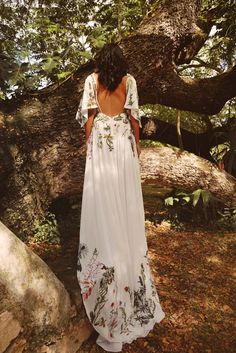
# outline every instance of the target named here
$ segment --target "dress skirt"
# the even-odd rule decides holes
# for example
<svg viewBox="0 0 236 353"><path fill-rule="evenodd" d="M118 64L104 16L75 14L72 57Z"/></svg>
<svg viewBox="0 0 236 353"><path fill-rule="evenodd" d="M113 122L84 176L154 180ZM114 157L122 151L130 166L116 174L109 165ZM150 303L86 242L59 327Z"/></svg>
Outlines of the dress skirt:
<svg viewBox="0 0 236 353"><path fill-rule="evenodd" d="M88 317L95 330L99 333L96 343L109 352L121 352L123 343L130 343L138 337L145 337L155 324L161 321L165 316L160 304L159 298L154 283L148 260L148 251L145 233L145 220L139 161L135 140L130 121L126 113L122 113L114 117L110 117L99 111L93 121L91 133L87 142L86 160L83 189L80 225L80 236L78 256L77 276L85 309Z"/></svg>

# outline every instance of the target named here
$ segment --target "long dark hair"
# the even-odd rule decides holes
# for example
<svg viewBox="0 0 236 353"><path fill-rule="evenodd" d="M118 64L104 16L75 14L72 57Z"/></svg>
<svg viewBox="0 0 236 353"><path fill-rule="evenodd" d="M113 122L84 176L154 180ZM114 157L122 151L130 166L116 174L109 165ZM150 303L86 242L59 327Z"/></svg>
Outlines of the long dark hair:
<svg viewBox="0 0 236 353"><path fill-rule="evenodd" d="M95 58L95 69L94 71L98 73L98 81L110 91L114 91L120 83L122 81L122 77L126 75L129 69L128 64L119 45L115 43L107 43L96 53Z"/></svg>

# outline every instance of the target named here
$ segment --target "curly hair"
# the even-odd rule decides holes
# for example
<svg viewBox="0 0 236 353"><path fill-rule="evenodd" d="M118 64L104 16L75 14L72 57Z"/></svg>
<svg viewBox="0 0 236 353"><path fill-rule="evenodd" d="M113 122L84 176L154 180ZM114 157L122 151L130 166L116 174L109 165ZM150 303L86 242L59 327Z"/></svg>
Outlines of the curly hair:
<svg viewBox="0 0 236 353"><path fill-rule="evenodd" d="M122 80L122 77L126 75L129 69L129 67L125 57L124 56L122 50L117 43L107 43L96 53L95 58L95 70L98 74L98 81L111 92L115 90Z"/></svg>

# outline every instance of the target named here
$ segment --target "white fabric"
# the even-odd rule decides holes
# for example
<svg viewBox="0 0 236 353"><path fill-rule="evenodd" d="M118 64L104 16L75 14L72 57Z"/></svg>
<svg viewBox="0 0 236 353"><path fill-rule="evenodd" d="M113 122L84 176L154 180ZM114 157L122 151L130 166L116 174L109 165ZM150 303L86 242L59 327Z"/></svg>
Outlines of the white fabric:
<svg viewBox="0 0 236 353"><path fill-rule="evenodd" d="M93 121L92 130L87 143L86 160L83 189L80 225L80 237L78 255L77 277L87 315L94 328L99 334L96 343L109 352L121 352L123 343L130 343L138 337L145 337L155 324L161 321L165 316L160 304L159 298L153 280L148 260L148 251L145 233L145 221L140 174L140 168L134 136L130 121L125 112L112 118L99 111Z"/></svg>
<svg viewBox="0 0 236 353"><path fill-rule="evenodd" d="M85 78L84 88L83 92L76 115L76 119L79 123L82 128L88 119L88 109L96 108L99 109L99 106L97 102L96 89L96 82L92 73ZM136 81L134 77L131 74L127 73L128 77L126 83L126 100L124 105L124 109L131 109L131 115L139 122L139 126L142 127L141 120L139 112L139 100Z"/></svg>

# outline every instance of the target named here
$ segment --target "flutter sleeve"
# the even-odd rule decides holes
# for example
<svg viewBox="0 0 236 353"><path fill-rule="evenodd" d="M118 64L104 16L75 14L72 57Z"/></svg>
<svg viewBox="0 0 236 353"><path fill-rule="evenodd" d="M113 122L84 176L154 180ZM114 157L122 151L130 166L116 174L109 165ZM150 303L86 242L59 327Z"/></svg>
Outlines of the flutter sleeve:
<svg viewBox="0 0 236 353"><path fill-rule="evenodd" d="M129 76L126 83L127 85L127 90L126 99L125 103L124 108L132 110L131 111L131 115L139 122L139 126L142 127L141 120L139 112L139 99L138 95L137 86L135 78L131 75L129 73Z"/></svg>
<svg viewBox="0 0 236 353"><path fill-rule="evenodd" d="M83 92L76 115L75 119L78 121L81 127L82 128L87 121L88 119L88 109L98 108L95 95L95 89L91 75L90 75L86 77L84 84L84 88Z"/></svg>

